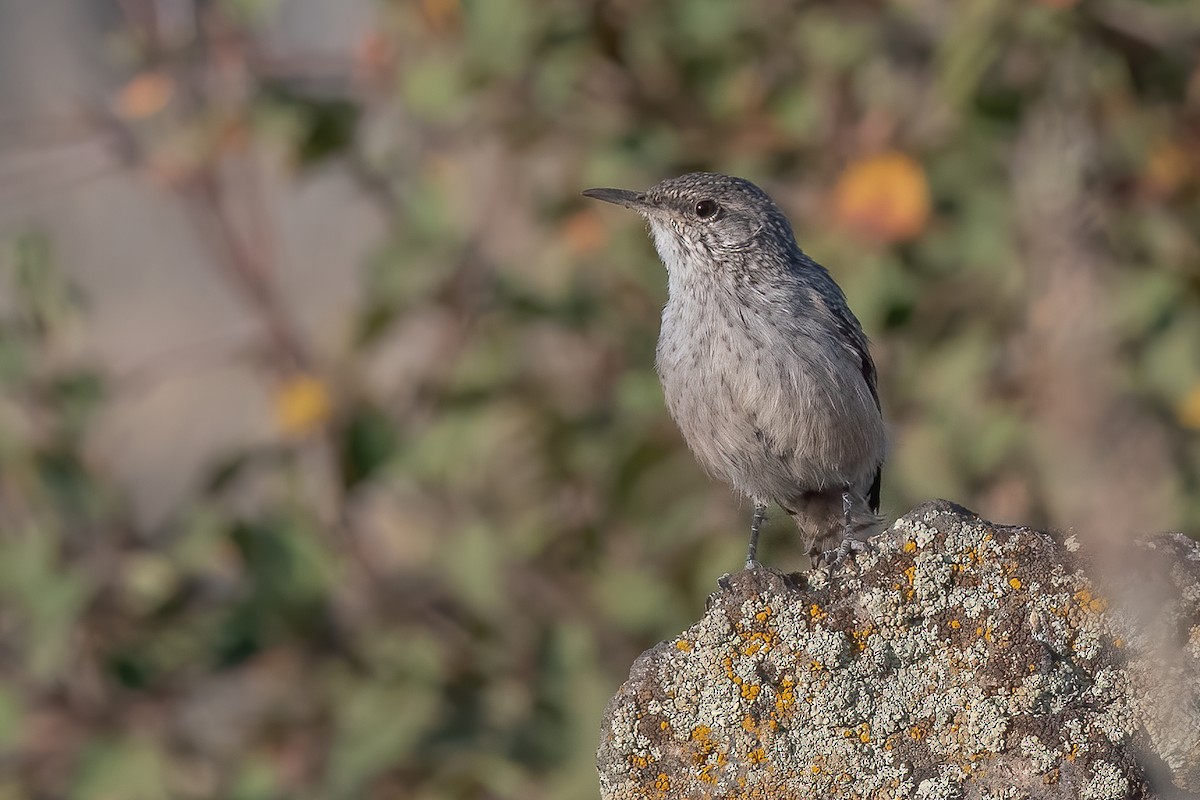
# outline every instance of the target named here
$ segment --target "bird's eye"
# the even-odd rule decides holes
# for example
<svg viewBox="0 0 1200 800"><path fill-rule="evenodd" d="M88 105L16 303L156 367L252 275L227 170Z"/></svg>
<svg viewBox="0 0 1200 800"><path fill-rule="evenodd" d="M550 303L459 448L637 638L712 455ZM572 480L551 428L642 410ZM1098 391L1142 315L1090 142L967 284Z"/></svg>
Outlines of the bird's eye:
<svg viewBox="0 0 1200 800"><path fill-rule="evenodd" d="M716 217L720 210L718 203L710 199L705 199L697 202L694 209L696 215L701 219L712 219Z"/></svg>

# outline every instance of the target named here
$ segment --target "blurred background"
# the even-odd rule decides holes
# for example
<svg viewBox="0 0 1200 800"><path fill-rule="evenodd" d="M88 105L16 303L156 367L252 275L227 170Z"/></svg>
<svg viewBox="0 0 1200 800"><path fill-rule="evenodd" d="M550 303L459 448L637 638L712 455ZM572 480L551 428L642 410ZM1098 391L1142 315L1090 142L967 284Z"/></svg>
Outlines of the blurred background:
<svg viewBox="0 0 1200 800"><path fill-rule="evenodd" d="M593 798L599 714L640 651L694 621L718 575L740 566L750 506L701 474L666 414L651 362L666 278L635 217L578 197L586 186L642 187L693 168L735 173L761 183L791 216L803 248L833 271L872 339L893 440L883 497L890 518L933 496L953 499L990 518L1113 537L1200 526L1200 10L1189 0L898 0L891 2L548 0L0 0L0 798ZM789 520L773 519L762 555L773 566L801 566Z"/></svg>

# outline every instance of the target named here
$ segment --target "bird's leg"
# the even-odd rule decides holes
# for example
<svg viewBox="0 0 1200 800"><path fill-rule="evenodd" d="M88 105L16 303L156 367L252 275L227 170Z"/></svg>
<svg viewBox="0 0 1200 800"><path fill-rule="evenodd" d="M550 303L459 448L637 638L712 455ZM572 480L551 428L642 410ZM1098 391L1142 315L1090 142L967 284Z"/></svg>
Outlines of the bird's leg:
<svg viewBox="0 0 1200 800"><path fill-rule="evenodd" d="M749 544L746 562L746 569L752 569L757 565L756 556L759 536L762 525L766 518L766 509L767 507L765 503L755 502L754 512L751 523Z"/></svg>
<svg viewBox="0 0 1200 800"><path fill-rule="evenodd" d="M850 553L863 550L865 546L860 542L852 538L853 526L853 502L850 488L847 484L842 491L843 531L843 536L836 550L826 552L823 556L823 560L828 566L835 567L843 563Z"/></svg>
<svg viewBox="0 0 1200 800"><path fill-rule="evenodd" d="M842 504L844 531L843 532L843 542L850 538L852 525L852 514L853 506L850 486L846 485L843 489L842 496Z"/></svg>

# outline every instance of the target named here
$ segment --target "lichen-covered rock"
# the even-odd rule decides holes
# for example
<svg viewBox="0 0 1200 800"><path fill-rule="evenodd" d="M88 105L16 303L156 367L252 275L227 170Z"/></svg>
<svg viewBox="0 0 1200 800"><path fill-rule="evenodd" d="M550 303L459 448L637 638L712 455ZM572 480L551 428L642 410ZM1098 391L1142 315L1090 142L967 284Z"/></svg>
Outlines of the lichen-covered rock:
<svg viewBox="0 0 1200 800"><path fill-rule="evenodd" d="M1161 781L1185 787L1195 778L1198 728L1180 732L1189 712L1176 708L1152 726L1146 698L1156 670L1140 660L1152 644L1119 628L1139 621L1109 612L1109 600L1084 573L1074 540L1063 543L1035 530L992 525L949 503L937 501L910 513L874 542L874 550L829 575L821 570L791 577L763 568L726 577L702 619L683 634L644 653L606 711L598 757L602 798L634 798L1085 798L1092 800L1172 796ZM1184 637L1174 692L1189 694L1194 723L1197 697L1199 574L1182 571L1176 584L1194 595L1175 599L1172 630ZM1194 542L1171 538L1168 560L1200 555ZM1146 751L1158 753L1160 769L1146 766Z"/></svg>
<svg viewBox="0 0 1200 800"><path fill-rule="evenodd" d="M1127 641L1128 667L1148 741L1143 746L1147 754L1164 762L1163 780L1194 793L1200 793L1200 543L1178 534L1165 534L1137 544L1118 569L1111 571L1112 578L1105 583L1116 598L1111 623Z"/></svg>

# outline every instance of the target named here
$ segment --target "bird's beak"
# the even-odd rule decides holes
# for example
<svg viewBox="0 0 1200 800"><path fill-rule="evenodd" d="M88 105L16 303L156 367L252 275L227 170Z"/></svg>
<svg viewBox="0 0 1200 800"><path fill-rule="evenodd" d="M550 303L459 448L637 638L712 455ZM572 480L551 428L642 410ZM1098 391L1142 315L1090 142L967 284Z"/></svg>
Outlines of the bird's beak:
<svg viewBox="0 0 1200 800"><path fill-rule="evenodd" d="M645 193L613 188L591 188L582 192L583 196L626 207L644 214L653 208L652 204L648 201Z"/></svg>

